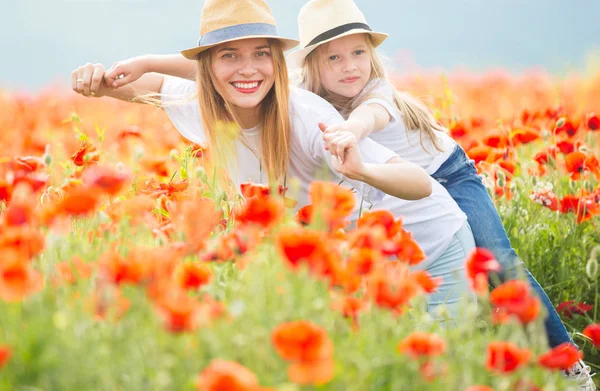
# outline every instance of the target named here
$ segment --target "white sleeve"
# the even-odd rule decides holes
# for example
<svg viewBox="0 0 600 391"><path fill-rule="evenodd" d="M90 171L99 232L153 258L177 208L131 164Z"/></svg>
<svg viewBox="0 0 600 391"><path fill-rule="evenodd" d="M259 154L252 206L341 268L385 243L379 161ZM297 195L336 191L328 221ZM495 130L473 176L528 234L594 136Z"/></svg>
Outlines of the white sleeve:
<svg viewBox="0 0 600 391"><path fill-rule="evenodd" d="M164 76L161 92L161 99L163 103L163 108L171 121L180 134L187 139L198 144L203 143L206 139L202 124L198 101L196 95L197 87L195 82L189 80L168 76Z"/></svg>
<svg viewBox="0 0 600 391"><path fill-rule="evenodd" d="M318 161L325 162L329 168L336 176L340 180L346 182L363 196L365 200L371 203L381 201L386 194L382 191L365 183L355 180L349 179L335 171L332 162L332 156L329 152L325 150L325 143L322 138L322 134L318 126L318 122L322 122L329 126L343 122L341 115L331 106L331 112L321 117L310 116L310 118L301 118L305 128L298 131L305 132L310 136L306 139L309 141L309 150L312 158ZM359 151L365 163L382 164L397 156L397 154L370 139L366 138L358 142Z"/></svg>
<svg viewBox="0 0 600 391"><path fill-rule="evenodd" d="M387 110L392 119L390 122L392 123L400 119L400 114L398 109L395 105L395 91L393 86L389 81L382 79L376 79L372 88L366 90L367 98L360 106L372 104L378 104Z"/></svg>

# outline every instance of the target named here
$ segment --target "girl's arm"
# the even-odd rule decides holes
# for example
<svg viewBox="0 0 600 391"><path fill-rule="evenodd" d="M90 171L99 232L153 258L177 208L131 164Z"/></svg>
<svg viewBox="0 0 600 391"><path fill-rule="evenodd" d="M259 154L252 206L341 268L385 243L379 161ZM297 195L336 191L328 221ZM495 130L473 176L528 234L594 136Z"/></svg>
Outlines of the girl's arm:
<svg viewBox="0 0 600 391"><path fill-rule="evenodd" d="M329 126L324 132L324 140L328 142L327 137L338 132L350 132L359 140L369 136L371 133L383 130L388 125L392 118L386 108L376 103L373 103L365 105L361 105L352 112L346 121L340 124ZM327 145L332 147L328 149L334 156L341 157L347 145L333 141L329 141Z"/></svg>
<svg viewBox="0 0 600 391"><path fill-rule="evenodd" d="M196 62L185 58L180 54L174 54L172 55L144 55L117 62L106 72L105 77L107 84L115 88L119 88L135 81L147 73L156 73L178 77L191 80L196 80Z"/></svg>
<svg viewBox="0 0 600 391"><path fill-rule="evenodd" d="M424 169L417 165L406 161L396 156L388 160L385 164L365 163L360 152L357 139L351 132L338 132L338 138L346 138L345 142L348 146L343 152L341 160L332 155L332 165L334 170L351 180L363 182L392 196L407 200L417 200L430 196L432 191L431 178ZM363 140L362 144L363 150L376 153L381 146L371 140ZM328 127L320 122L319 127L323 132Z"/></svg>
<svg viewBox="0 0 600 391"><path fill-rule="evenodd" d="M101 64L93 64L89 63L75 69L71 74L72 89L76 92L85 96L90 96L99 97L106 96L129 102L138 102L134 99L140 94L155 93L160 93L164 78L162 75L151 73L145 74L129 84L116 88L109 86L105 77L105 67Z"/></svg>

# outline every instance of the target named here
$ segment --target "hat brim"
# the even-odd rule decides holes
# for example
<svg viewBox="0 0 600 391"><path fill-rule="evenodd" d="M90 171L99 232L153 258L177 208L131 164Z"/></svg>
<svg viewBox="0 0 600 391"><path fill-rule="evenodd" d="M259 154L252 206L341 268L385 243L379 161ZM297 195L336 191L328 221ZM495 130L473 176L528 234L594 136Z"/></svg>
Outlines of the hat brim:
<svg viewBox="0 0 600 391"><path fill-rule="evenodd" d="M378 47L386 40L389 35L385 33L375 32L362 29L353 29L318 43L295 51L287 55L287 62L290 67L300 68L304 66L304 62L307 56L315 49L324 44L346 36L358 34L369 34L372 38L373 47Z"/></svg>
<svg viewBox="0 0 600 391"><path fill-rule="evenodd" d="M234 38L209 45L199 46L181 51L180 53L186 58L191 60L195 60L197 55L202 52L224 43L237 41L247 39L263 38L270 39L274 39L280 41L283 45L283 51L289 50L299 45L299 41L282 37L269 35L253 35L247 36Z"/></svg>

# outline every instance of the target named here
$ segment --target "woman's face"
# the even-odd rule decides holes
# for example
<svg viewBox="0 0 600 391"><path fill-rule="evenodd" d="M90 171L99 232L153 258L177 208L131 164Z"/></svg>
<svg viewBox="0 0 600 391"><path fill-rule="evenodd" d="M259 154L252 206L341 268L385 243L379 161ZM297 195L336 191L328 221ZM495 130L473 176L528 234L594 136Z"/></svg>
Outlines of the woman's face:
<svg viewBox="0 0 600 391"><path fill-rule="evenodd" d="M322 82L326 89L336 94L349 98L353 98L359 94L368 82L371 74L371 61L366 42L366 38L365 34L354 34L330 41L321 49L319 65Z"/></svg>
<svg viewBox="0 0 600 391"><path fill-rule="evenodd" d="M212 70L215 78L212 82L225 99L233 105L242 109L249 109L256 108L262 101L274 85L274 66L271 54L271 50L267 39L259 38L255 39L246 39L222 44L212 49Z"/></svg>

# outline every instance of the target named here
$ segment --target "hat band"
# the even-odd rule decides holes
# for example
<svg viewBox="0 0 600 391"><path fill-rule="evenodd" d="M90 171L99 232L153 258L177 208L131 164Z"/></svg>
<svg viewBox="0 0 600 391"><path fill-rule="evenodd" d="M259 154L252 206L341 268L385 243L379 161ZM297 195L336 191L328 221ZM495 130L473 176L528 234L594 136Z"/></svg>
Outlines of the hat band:
<svg viewBox="0 0 600 391"><path fill-rule="evenodd" d="M350 24L345 24L334 28L327 31L319 35L312 40L306 47L315 45L326 40L330 39L342 34L351 30L358 29L366 30L368 31L372 31L368 25L364 23L348 23Z"/></svg>
<svg viewBox="0 0 600 391"><path fill-rule="evenodd" d="M263 35L272 36L278 36L276 26L264 23L251 23L249 24L243 24L231 26L209 32L205 34L199 39L198 46L206 46L218 44L222 42L232 40L238 38L243 38L249 36Z"/></svg>

